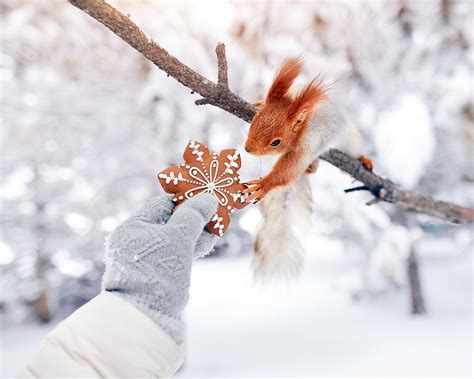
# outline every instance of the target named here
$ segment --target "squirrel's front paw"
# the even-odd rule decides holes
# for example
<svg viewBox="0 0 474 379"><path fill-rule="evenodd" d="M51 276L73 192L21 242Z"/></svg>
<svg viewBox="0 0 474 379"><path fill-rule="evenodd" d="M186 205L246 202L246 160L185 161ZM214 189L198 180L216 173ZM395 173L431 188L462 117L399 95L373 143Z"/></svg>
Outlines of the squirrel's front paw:
<svg viewBox="0 0 474 379"><path fill-rule="evenodd" d="M268 189L266 189L265 183L263 179L258 179L250 181L243 183L249 187L243 190L244 195L245 194L249 194L248 198L246 200L247 203L251 203L255 202L255 203L263 199L268 192Z"/></svg>

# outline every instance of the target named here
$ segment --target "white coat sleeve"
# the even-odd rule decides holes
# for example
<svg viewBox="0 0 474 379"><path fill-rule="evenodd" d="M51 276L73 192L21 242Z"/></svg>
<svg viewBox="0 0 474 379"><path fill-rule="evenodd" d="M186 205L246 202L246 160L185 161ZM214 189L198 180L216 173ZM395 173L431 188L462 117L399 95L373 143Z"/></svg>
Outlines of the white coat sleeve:
<svg viewBox="0 0 474 379"><path fill-rule="evenodd" d="M184 346L178 345L155 323L146 315L124 300L108 292L101 292L99 295L83 306L62 322L45 338L36 354L20 376L45 378L60 377L65 378L116 377L153 378L170 377L179 369L184 360Z"/></svg>

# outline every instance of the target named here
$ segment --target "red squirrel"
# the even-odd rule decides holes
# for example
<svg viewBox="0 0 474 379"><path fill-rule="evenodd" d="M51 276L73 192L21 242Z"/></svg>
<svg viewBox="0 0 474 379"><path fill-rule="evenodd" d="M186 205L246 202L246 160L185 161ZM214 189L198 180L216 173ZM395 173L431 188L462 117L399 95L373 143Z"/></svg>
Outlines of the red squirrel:
<svg viewBox="0 0 474 379"><path fill-rule="evenodd" d="M290 90L295 80L304 68L301 58L290 58L285 61L277 73L264 101L256 104L261 108L252 120L245 146L247 152L254 155L281 154L270 173L262 178L247 182L250 187L243 191L248 194L247 203L261 200L273 189L289 186L306 172L310 173L316 170L318 157L343 135L347 129L345 119L328 96L322 81L316 77L297 94L292 94ZM367 168L371 169L371 161L361 155L360 160Z"/></svg>
<svg viewBox="0 0 474 379"><path fill-rule="evenodd" d="M254 265L257 277L265 280L276 276L285 277L297 275L302 267L305 249L302 242L306 227L310 224L312 212L312 193L307 174L316 171L319 155L336 144L352 156L359 158L367 168L371 169L371 161L360 154L362 144L360 134L356 128L351 127L330 97L321 80L315 78L300 91L295 94L291 92L292 85L302 70L302 61L298 58L292 58L285 61L277 73L263 102L259 103L260 109L252 121L245 147L246 152L257 155L280 154L270 173L260 179L247 182L250 187L244 190L248 195L247 202L259 201L262 218L256 235Z"/></svg>

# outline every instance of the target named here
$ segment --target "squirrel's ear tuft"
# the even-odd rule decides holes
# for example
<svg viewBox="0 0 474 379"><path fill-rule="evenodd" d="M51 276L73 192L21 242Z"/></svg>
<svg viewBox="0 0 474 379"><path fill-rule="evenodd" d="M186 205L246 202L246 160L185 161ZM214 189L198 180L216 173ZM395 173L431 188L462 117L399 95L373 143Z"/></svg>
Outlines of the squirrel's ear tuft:
<svg viewBox="0 0 474 379"><path fill-rule="evenodd" d="M285 60L275 77L269 90L266 98L266 102L273 102L281 100L288 92L290 88L294 81L301 72L303 67L303 65L301 57L296 57Z"/></svg>
<svg viewBox="0 0 474 379"><path fill-rule="evenodd" d="M290 119L296 117L297 117L301 114L307 115L307 114L312 112L317 104L322 100L326 98L326 91L322 81L321 77L316 77L305 87L301 91L295 98L292 105L289 114Z"/></svg>

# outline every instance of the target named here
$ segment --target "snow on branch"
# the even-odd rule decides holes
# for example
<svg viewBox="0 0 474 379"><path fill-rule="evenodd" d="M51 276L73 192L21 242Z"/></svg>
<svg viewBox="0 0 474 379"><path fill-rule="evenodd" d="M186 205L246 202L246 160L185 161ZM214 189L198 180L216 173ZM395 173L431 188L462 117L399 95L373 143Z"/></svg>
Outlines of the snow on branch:
<svg viewBox="0 0 474 379"><path fill-rule="evenodd" d="M187 66L169 53L155 42L148 38L141 29L126 16L103 0L69 0L69 2L101 23L152 62L159 68L193 91L201 95L202 99L196 101L196 105L210 104L220 108L250 123L257 111L256 107L241 98L230 90L228 86L227 63L224 43L219 43L216 48L218 79L216 83L209 80ZM474 209L462 207L455 204L437 200L414 192L400 190L392 181L383 178L367 170L359 161L336 149L332 149L322 155L321 158L349 174L365 185L359 188L371 192L375 199L367 204L373 204L379 201L383 201L395 204L406 210L422 213L455 223L474 223Z"/></svg>

